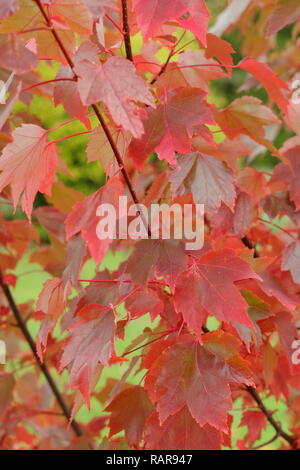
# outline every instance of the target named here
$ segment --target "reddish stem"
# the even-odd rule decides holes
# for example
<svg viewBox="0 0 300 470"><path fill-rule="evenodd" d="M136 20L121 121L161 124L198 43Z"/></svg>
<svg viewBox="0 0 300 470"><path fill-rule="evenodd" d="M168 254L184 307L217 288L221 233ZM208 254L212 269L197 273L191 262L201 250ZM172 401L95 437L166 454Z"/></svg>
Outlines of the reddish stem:
<svg viewBox="0 0 300 470"><path fill-rule="evenodd" d="M279 230L280 230L289 236L295 241L298 239L295 237L287 230L273 222L266 220L263 219L259 217L256 219L260 221L260 222L268 224Z"/></svg>
<svg viewBox="0 0 300 470"><path fill-rule="evenodd" d="M178 44L180 43L184 36L186 32L185 30L184 32L174 46L172 47L168 56L165 63L163 65L158 73L152 80L150 83L152 85L156 84L155 83L158 79L165 71L167 68L172 57L176 54L175 50Z"/></svg>
<svg viewBox="0 0 300 470"><path fill-rule="evenodd" d="M11 293L9 286L3 282L3 277L0 271L0 285L10 307L13 313L17 323L25 338L40 369L48 383L66 419L70 422L71 418L71 413L53 378L51 375L49 370L45 363L42 363L37 353L35 343L19 310ZM77 422L74 419L71 423L71 426L78 437L82 436L83 432L81 428Z"/></svg>
<svg viewBox="0 0 300 470"><path fill-rule="evenodd" d="M122 6L123 25L126 56L128 60L133 61L133 57L131 44L130 31L128 19L128 15L127 0L121 0Z"/></svg>
<svg viewBox="0 0 300 470"><path fill-rule="evenodd" d="M51 141L48 142L48 145L55 143L63 142L64 141L70 138L82 135L91 133L93 131L81 131L83 132L76 133L62 137L62 138Z"/></svg>
<svg viewBox="0 0 300 470"><path fill-rule="evenodd" d="M30 90L36 87L44 85L50 83L62 81L76 81L76 79L74 78L56 78L58 79L53 79L40 82L32 85L21 90L20 93L22 93Z"/></svg>
<svg viewBox="0 0 300 470"><path fill-rule="evenodd" d="M240 68L239 65L226 64L218 63L214 63L210 64L201 64L185 65L179 66L181 65L176 65L176 68L181 69L189 68L206 67L215 67L228 68L237 69L235 68Z"/></svg>
<svg viewBox="0 0 300 470"><path fill-rule="evenodd" d="M72 69L73 71L74 65L74 64L67 51L67 50L64 45L55 29L53 27L52 23L47 14L40 0L33 0L37 5L42 15L43 16L48 27L54 37L69 65Z"/></svg>
<svg viewBox="0 0 300 470"><path fill-rule="evenodd" d="M47 27L38 27L37 28L33 28L26 30L22 30L15 33L17 34L23 34L39 31L49 31L49 28Z"/></svg>
<svg viewBox="0 0 300 470"><path fill-rule="evenodd" d="M166 332L157 338L154 339L142 345L127 352L121 355L121 357L125 357L130 354L139 350L153 343L158 341L171 333L172 333L172 331L168 331Z"/></svg>
<svg viewBox="0 0 300 470"><path fill-rule="evenodd" d="M68 120L58 124L58 125L55 126L49 129L47 132L52 132L64 126L65 125L66 125L75 121L78 121L78 118L72 118ZM94 115L92 114L87 114L86 117L90 117Z"/></svg>
<svg viewBox="0 0 300 470"><path fill-rule="evenodd" d="M138 206L140 204L134 189L132 185L129 177L124 167L122 158L120 153L107 125L98 108L96 104L93 104L92 107L95 113L110 144L120 169L130 193L134 202ZM46 22L49 27L51 32L54 37L64 56L69 65L73 72L75 78L77 79L78 77L74 69L74 64L56 31L52 26L51 22L48 17L46 12L40 0L33 0L37 5ZM148 234L151 236L150 228L149 230L148 225L144 220L146 226L148 230ZM141 215L143 216L142 210Z"/></svg>
<svg viewBox="0 0 300 470"><path fill-rule="evenodd" d="M123 36L124 36L124 32L120 27L113 19L111 16L106 13L105 16L116 28L122 35Z"/></svg>

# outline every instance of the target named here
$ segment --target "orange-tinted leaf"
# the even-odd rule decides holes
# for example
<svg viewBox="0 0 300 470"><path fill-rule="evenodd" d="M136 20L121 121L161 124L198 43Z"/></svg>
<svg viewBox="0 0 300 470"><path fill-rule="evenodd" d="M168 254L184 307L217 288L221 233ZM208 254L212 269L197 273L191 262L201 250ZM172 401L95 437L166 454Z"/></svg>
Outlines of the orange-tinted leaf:
<svg viewBox="0 0 300 470"><path fill-rule="evenodd" d="M288 94L290 90L289 86L286 82L279 78L267 64L260 62L255 59L251 58L247 58L239 63L239 67L253 75L262 85L268 93L271 100L272 100L277 104L279 108L286 113L289 105L289 99Z"/></svg>
<svg viewBox="0 0 300 470"><path fill-rule="evenodd" d="M277 117L267 106L262 105L262 102L258 98L250 96L244 96L235 100L228 106L215 115L215 118L228 137L232 139L242 133L246 134L253 138L262 137L266 134L263 126L267 126L280 123Z"/></svg>
<svg viewBox="0 0 300 470"><path fill-rule="evenodd" d="M15 385L15 379L13 375L11 374L3 374L1 375L0 376L0 415L3 415L2 414L10 404L12 400L13 396L13 392Z"/></svg>
<svg viewBox="0 0 300 470"><path fill-rule="evenodd" d="M58 181L53 184L52 189L51 196L47 196L47 201L54 205L58 209L66 213L70 211L76 202L84 200L84 195L80 192L72 188L66 186L60 181Z"/></svg>
<svg viewBox="0 0 300 470"><path fill-rule="evenodd" d="M238 339L231 334L220 330L207 333L203 336L203 347L216 356L223 360L226 360L230 358L235 357L239 355L239 350L241 343Z"/></svg>
<svg viewBox="0 0 300 470"><path fill-rule="evenodd" d="M279 0L274 10L269 19L267 30L267 35L270 36L276 33L287 25L296 21L300 19L300 6L298 0Z"/></svg>
<svg viewBox="0 0 300 470"><path fill-rule="evenodd" d="M15 10L14 14L5 19L1 21L0 28L0 33L15 33L15 32L33 28L44 27L44 23L43 19L35 2L29 2L26 0L19 0L19 9ZM6 0L4 2L0 2L7 4Z"/></svg>
<svg viewBox="0 0 300 470"><path fill-rule="evenodd" d="M58 17L58 20L62 20L66 23L69 28L78 33L83 35L87 35L91 34L92 30L93 22L92 17L86 5L84 0L52 0L50 6L52 15Z"/></svg>
<svg viewBox="0 0 300 470"><path fill-rule="evenodd" d="M250 195L256 204L267 194L267 181L264 174L254 168L248 167L240 172L238 179L238 185L242 188Z"/></svg>
<svg viewBox="0 0 300 470"><path fill-rule="evenodd" d="M213 34L209 33L207 36L207 47L205 51L205 54L208 59L215 57L223 64L228 65L233 65L233 60L232 55L235 51L230 43ZM229 66L228 72L231 74L231 70Z"/></svg>
<svg viewBox="0 0 300 470"><path fill-rule="evenodd" d="M68 67L68 62L65 56L61 50L54 37L47 31L41 30L37 30L34 34L37 46L37 52L39 56L58 61L64 65ZM64 45L65 49L69 56L73 56L75 51L76 43L75 33L66 29L58 29L57 32L60 38Z"/></svg>
<svg viewBox="0 0 300 470"><path fill-rule="evenodd" d="M36 195L38 191L51 195L51 187L54 180L55 171L58 161L56 146L50 142L47 142L47 131L36 125L30 124L24 124L20 127L15 129L12 134L13 138L13 142L9 144L4 148L0 161L0 169L2 172L0 176L0 192L9 184L11 183L13 203L16 209L20 196L22 196L22 208L26 213L29 219L31 218L32 206Z"/></svg>
<svg viewBox="0 0 300 470"><path fill-rule="evenodd" d="M89 162L95 161L99 160L104 169L106 173L111 175L115 174L118 170L118 164L111 146L101 126L97 126L90 135L90 137L87 148L87 158ZM128 135L124 135L124 133L109 126L110 131L112 135L117 146L121 156L125 155L129 141Z"/></svg>

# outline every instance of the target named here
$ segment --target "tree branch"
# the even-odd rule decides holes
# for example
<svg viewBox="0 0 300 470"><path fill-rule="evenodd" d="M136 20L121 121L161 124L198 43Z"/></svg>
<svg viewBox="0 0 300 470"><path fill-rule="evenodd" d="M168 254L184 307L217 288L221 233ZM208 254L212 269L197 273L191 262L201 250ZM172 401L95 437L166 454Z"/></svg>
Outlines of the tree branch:
<svg viewBox="0 0 300 470"><path fill-rule="evenodd" d="M166 70L169 63L173 55L173 50L171 50L165 62L162 66L160 70L155 77L151 80L150 84L153 85L155 84L158 79L165 71Z"/></svg>
<svg viewBox="0 0 300 470"><path fill-rule="evenodd" d="M272 438L262 444L256 446L251 448L251 450L258 450L266 446L271 444L272 443L279 437L277 433L272 437Z"/></svg>
<svg viewBox="0 0 300 470"><path fill-rule="evenodd" d="M123 24L124 38L125 44L126 56L128 60L133 61L133 57L131 44L130 31L128 19L128 15L127 0L122 0L122 8Z"/></svg>
<svg viewBox="0 0 300 470"><path fill-rule="evenodd" d="M280 425L280 424L275 421L273 417L271 412L267 409L259 395L253 387L248 386L246 389L251 396L257 404L260 409L265 415L270 424L272 425L276 432L278 437L279 435L286 440L290 444L293 449L299 449L295 438L285 432ZM252 242L251 242L247 236L242 238L243 244L250 249L254 249L254 257L256 258L260 257L260 256Z"/></svg>
<svg viewBox="0 0 300 470"><path fill-rule="evenodd" d="M286 440L293 449L297 449L299 448L297 444L296 440L297 439L292 436L284 431L279 423L277 423L273 417L271 412L267 409L259 395L253 387L248 386L246 389L247 391L252 397L257 404L259 408L265 415L270 424L272 425L276 432L278 437L280 436L281 437Z"/></svg>
<svg viewBox="0 0 300 470"><path fill-rule="evenodd" d="M75 78L57 78L53 79L44 81L43 82L35 83L27 87L22 89L20 92L21 93L23 93L32 89L36 87L51 83L53 83L63 81L75 81Z"/></svg>
<svg viewBox="0 0 300 470"><path fill-rule="evenodd" d="M135 191L132 185L129 177L123 163L122 157L116 145L108 127L96 104L93 104L92 107L109 142L119 167L132 198L135 204L139 206L140 204ZM43 16L50 31L55 39L71 69L73 73L75 79L79 78L78 77L74 69L74 64L55 29L54 29L50 20L40 0L32 0L35 1ZM151 232L149 227L147 223L144 219L142 210L140 214L148 231L148 235L151 236Z"/></svg>
<svg viewBox="0 0 300 470"><path fill-rule="evenodd" d="M246 236L241 239L243 243L247 248L255 250L254 251L254 257L257 258L260 256L258 252L255 247L255 245L251 242L247 236Z"/></svg>
<svg viewBox="0 0 300 470"><path fill-rule="evenodd" d="M122 157L116 145L108 127L96 104L93 104L92 107L109 142L114 154L121 172L123 176L132 198L135 204L138 205L140 204L135 191L132 185L129 177L123 163ZM54 29L48 16L40 0L33 0L37 5L39 9L45 20L50 32L51 32L62 52L72 71L76 80L78 77L74 69L74 64L55 29ZM148 232L150 235L149 229L147 224Z"/></svg>
<svg viewBox="0 0 300 470"><path fill-rule="evenodd" d="M257 391L251 386L247 386L245 389L252 397L260 409L265 415L270 424L272 425L276 432L277 437L281 437L287 441L293 449L299 449L295 438L284 431L279 423L276 422L273 417L271 412L267 409ZM211 331L203 324L202 329L203 333L208 333Z"/></svg>
<svg viewBox="0 0 300 470"><path fill-rule="evenodd" d="M26 340L30 348L41 371L45 377L66 419L70 422L71 418L71 413L65 401L52 377L46 364L42 363L37 353L35 343L19 310L8 286L3 281L2 273L0 271L0 284L4 294L15 317L16 321ZM78 423L73 419L70 424L73 430L78 437L82 436L84 434L81 428Z"/></svg>
<svg viewBox="0 0 300 470"><path fill-rule="evenodd" d="M165 62L162 66L160 70L155 77L151 80L150 84L153 85L154 85L159 78L166 70L173 55L177 53L176 48L183 38L185 34L185 30L184 32L173 47L171 49Z"/></svg>
<svg viewBox="0 0 300 470"><path fill-rule="evenodd" d="M139 201L126 170L125 170L122 157L108 127L99 110L96 104L93 104L92 107L109 142L122 174L126 184L128 188L134 202L137 206L141 205ZM78 77L74 69L74 64L55 29L54 29L48 16L43 6L39 0L33 0L37 5L40 11L44 18L49 29L61 50L72 71L74 75L74 79L77 79ZM147 225L145 225L148 230L148 234L150 235L150 230L147 223ZM126 10L127 13L127 7Z"/></svg>

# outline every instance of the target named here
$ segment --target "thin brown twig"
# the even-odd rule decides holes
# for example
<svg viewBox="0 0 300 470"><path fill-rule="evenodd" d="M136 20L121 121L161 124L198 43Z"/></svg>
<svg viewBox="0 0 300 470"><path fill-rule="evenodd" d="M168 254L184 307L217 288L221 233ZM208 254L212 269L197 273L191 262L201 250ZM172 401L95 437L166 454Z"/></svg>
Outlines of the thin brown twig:
<svg viewBox="0 0 300 470"><path fill-rule="evenodd" d="M53 79L44 81L43 82L35 83L21 90L20 93L23 93L29 91L29 90L34 88L40 86L52 83L55 83L61 81L73 81L76 79L72 78L57 78Z"/></svg>
<svg viewBox="0 0 300 470"><path fill-rule="evenodd" d="M40 360L37 354L34 341L31 336L28 329L21 316L7 286L2 283L2 287L5 293L8 297L17 320L30 347L36 359L39 366L45 375L66 417L70 420L71 414L58 390L56 385L51 376L46 366ZM92 107L109 142L127 186L134 202L137 206L140 204L127 172L124 167L123 161L116 144L105 121L96 104L93 104ZM74 64L65 47L58 34L54 28L40 0L33 0L37 5L50 31L62 52L74 75L74 79L79 79L74 69ZM78 436L83 435L82 430L74 419L70 424ZM148 229L148 233L151 237L151 233L147 223L145 225Z"/></svg>
<svg viewBox="0 0 300 470"><path fill-rule="evenodd" d="M167 58L167 59L163 65L160 70L155 77L151 80L150 84L153 85L155 84L158 79L165 71L173 55L173 50L171 50Z"/></svg>
<svg viewBox="0 0 300 470"><path fill-rule="evenodd" d="M296 441L296 438L292 436L284 431L279 423L274 419L272 414L266 407L263 402L261 398L254 388L250 386L249 385L246 389L247 391L252 397L257 404L259 408L264 414L269 422L275 430L277 434L278 437L282 437L294 450L299 449L298 445Z"/></svg>
<svg viewBox="0 0 300 470"><path fill-rule="evenodd" d="M70 422L71 418L71 413L68 407L55 382L52 377L50 372L46 364L41 362L36 350L35 342L31 335L11 293L9 286L3 282L2 274L0 271L0 285L11 309L13 313L17 323L25 338L40 369L47 381L66 419ZM76 435L79 437L83 435L83 431L77 422L74 419L70 424Z"/></svg>
<svg viewBox="0 0 300 470"><path fill-rule="evenodd" d="M150 84L153 85L154 85L159 78L166 70L172 57L177 53L176 48L183 38L185 34L185 30L184 32L176 43L171 49L169 54L165 62L162 66L160 70L155 77L151 80Z"/></svg>
<svg viewBox="0 0 300 470"><path fill-rule="evenodd" d="M248 385L246 388L247 391L252 397L257 404L259 408L265 415L270 424L272 425L275 430L278 437L280 436L288 442L293 449L297 449L299 448L297 444L296 439L292 436L284 431L281 426L273 417L271 412L267 409L262 400L260 396L254 388ZM247 236L242 238L243 244L250 249L254 250L254 257L259 258L260 256L254 245Z"/></svg>
<svg viewBox="0 0 300 470"><path fill-rule="evenodd" d="M260 256L255 246L250 240L248 237L249 236L245 236L241 239L243 243L248 249L254 250L254 258L258 258Z"/></svg>
<svg viewBox="0 0 300 470"><path fill-rule="evenodd" d="M133 56L131 44L130 30L129 26L128 17L128 13L127 0L122 0L122 8L123 24L124 40L125 44L126 56L128 60L133 61Z"/></svg>
<svg viewBox="0 0 300 470"><path fill-rule="evenodd" d="M143 345L137 347L122 354L121 357L126 357L126 356L135 352L146 347L147 346L153 343L158 341L163 338L172 333L172 331L168 331L166 332L160 336L143 344Z"/></svg>
<svg viewBox="0 0 300 470"><path fill-rule="evenodd" d="M92 107L108 140L118 164L119 167L132 198L135 204L138 206L141 205L139 201L123 163L122 157L120 153L109 129L103 117L98 108L97 104L93 104ZM33 0L37 5L46 22L46 23L55 39L71 69L74 75L74 79L79 79L74 69L74 64L59 36L55 29L52 26L52 24L40 0ZM144 222L146 227L148 231L148 235L151 235L150 229L145 220ZM140 214L143 219L144 220L142 211L140 211Z"/></svg>
<svg viewBox="0 0 300 470"><path fill-rule="evenodd" d="M295 438L284 431L279 423L277 423L273 417L271 412L267 409L257 391L251 386L247 386L245 389L252 397L260 409L264 414L271 425L272 425L276 432L277 437L281 437L287 441L293 449L299 449ZM202 329L203 333L208 333L211 331L203 324ZM242 242L249 248L248 244L245 244L249 242L253 250L253 246L249 240L246 240L246 242Z"/></svg>
<svg viewBox="0 0 300 470"><path fill-rule="evenodd" d="M56 412L45 410L32 410L32 412L36 415L44 415L55 416L59 416L64 417L64 414L62 413Z"/></svg>
<svg viewBox="0 0 300 470"><path fill-rule="evenodd" d="M272 438L262 444L256 446L251 448L251 450L258 450L266 446L271 444L272 443L279 437L277 433L272 437Z"/></svg>

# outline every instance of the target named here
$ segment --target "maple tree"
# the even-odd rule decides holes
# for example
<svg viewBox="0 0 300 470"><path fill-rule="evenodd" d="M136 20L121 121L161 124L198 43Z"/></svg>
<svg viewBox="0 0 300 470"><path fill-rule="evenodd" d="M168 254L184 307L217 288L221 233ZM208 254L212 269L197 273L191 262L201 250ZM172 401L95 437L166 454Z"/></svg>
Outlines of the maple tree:
<svg viewBox="0 0 300 470"><path fill-rule="evenodd" d="M0 245L0 340L6 343L6 365L0 365L0 449L128 449L143 450L300 449L300 365L295 358L300 320L300 224L299 105L293 101L293 81L299 78L300 9L298 0L230 0L226 1L194 0L0 0L0 85L11 82L0 110ZM153 239L146 221L147 240L97 238L98 206L105 203L117 208L119 197L127 195L138 207L155 203L205 205L204 247L194 251L186 249L182 240ZM19 262L24 258L48 277L36 299L19 303ZM72 160L76 138L84 142L84 166L93 168L95 185L78 186ZM35 112L36 103L43 103L42 112ZM112 253L118 262L106 263Z"/></svg>

